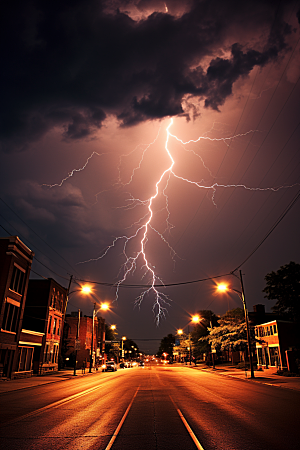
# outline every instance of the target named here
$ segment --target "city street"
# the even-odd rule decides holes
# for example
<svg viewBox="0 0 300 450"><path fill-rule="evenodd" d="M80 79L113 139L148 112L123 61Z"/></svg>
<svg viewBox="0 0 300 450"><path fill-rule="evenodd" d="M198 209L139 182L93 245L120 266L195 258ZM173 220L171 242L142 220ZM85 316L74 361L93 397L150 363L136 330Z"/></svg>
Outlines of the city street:
<svg viewBox="0 0 300 450"><path fill-rule="evenodd" d="M187 367L167 366L153 364L109 373L100 372L89 375L63 379L47 384L1 393L1 424L0 435L2 448L9 450L35 450L78 449L121 450L125 449L138 450L168 450L183 449L225 450L299 449L299 416L300 392L218 375L210 372L191 370Z"/></svg>

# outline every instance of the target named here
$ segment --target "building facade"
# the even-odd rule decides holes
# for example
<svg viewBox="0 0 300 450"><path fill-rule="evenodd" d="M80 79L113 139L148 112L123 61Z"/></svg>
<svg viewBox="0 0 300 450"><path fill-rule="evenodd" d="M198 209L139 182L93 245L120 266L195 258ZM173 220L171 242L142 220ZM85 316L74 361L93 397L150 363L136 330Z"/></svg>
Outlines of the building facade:
<svg viewBox="0 0 300 450"><path fill-rule="evenodd" d="M11 236L6 238L0 238L0 377L14 378L21 374L24 367L31 370L32 361L35 347L32 345L30 350L18 350L18 344L21 337L22 324L26 298L29 276L34 254L17 236Z"/></svg>
<svg viewBox="0 0 300 450"><path fill-rule="evenodd" d="M67 301L67 289L62 286L53 279L51 278L40 280L29 280L28 290L26 303L23 322L23 328L26 330L32 330L43 334L42 344L37 352L35 352L33 360L33 367L34 373L40 374L57 371L59 368L59 362L60 348L62 337L64 317Z"/></svg>
<svg viewBox="0 0 300 450"><path fill-rule="evenodd" d="M275 372L278 370L282 370L289 369L289 360L288 355L295 343L295 323L279 320L274 320L272 321L255 326L255 334L260 343L256 342L257 362L257 367L263 370L267 370L271 372Z"/></svg>
<svg viewBox="0 0 300 450"><path fill-rule="evenodd" d="M64 329L63 342L62 346L65 363L66 366L74 367L76 359L77 363L75 367L80 368L85 367L90 368L91 352L92 350L92 367L97 367L101 364L104 357L103 353L105 344L105 318L95 316L93 321L93 317L83 316L78 312L72 312L71 315L66 315ZM92 344L92 338L93 340L93 347Z"/></svg>

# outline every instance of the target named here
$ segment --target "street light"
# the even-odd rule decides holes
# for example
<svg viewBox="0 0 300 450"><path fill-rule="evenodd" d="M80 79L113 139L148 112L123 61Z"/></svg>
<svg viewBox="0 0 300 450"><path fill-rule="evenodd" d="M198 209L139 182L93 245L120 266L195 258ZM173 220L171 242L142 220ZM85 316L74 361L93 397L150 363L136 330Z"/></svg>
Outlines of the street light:
<svg viewBox="0 0 300 450"><path fill-rule="evenodd" d="M248 311L246 305L242 275L241 269L239 272L240 273L240 277L241 291L239 291L235 289L230 287L225 283L221 283L217 285L217 290L222 293L223 293L229 290L236 292L239 296L242 301L244 310L245 320L246 324L247 340L249 357L251 378L255 378L254 373L252 357L251 345L250 332L249 322L248 315Z"/></svg>
<svg viewBox="0 0 300 450"><path fill-rule="evenodd" d="M108 303L106 301L105 303L101 303L100 308L102 311L106 311L109 310L109 306L110 307Z"/></svg>
<svg viewBox="0 0 300 450"><path fill-rule="evenodd" d="M192 353L191 342L191 335L189 329L189 323L188 326L188 331L189 349L189 362L191 366ZM201 318L198 314L194 314L196 315L191 316L190 322L196 324L200 322ZM178 335L182 335L183 333L183 329L178 329L177 332Z"/></svg>
<svg viewBox="0 0 300 450"><path fill-rule="evenodd" d="M77 357L77 353L79 344L80 324L80 310L78 310L78 318L76 336L74 349L75 349L74 371L73 375L76 376ZM88 285L79 286L81 287L78 289L76 289L70 292L69 289L71 284L72 278L71 276L68 291L68 295L67 299L68 301L70 295L76 292L79 292L85 295L89 295L92 291L91 287Z"/></svg>
<svg viewBox="0 0 300 450"><path fill-rule="evenodd" d="M123 342L127 339L126 336L123 336L121 340L121 355L123 359L124 357L124 353Z"/></svg>

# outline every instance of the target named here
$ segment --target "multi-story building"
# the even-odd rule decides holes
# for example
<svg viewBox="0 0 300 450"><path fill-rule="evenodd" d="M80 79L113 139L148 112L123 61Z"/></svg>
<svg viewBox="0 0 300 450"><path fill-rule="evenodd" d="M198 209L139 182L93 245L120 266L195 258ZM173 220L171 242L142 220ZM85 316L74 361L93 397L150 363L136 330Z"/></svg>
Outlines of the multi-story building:
<svg viewBox="0 0 300 450"><path fill-rule="evenodd" d="M279 369L286 369L290 370L289 352L291 351L295 344L295 323L279 320L273 320L269 322L260 324L255 326L255 334L259 342L256 343L257 363L258 368L270 371L275 372Z"/></svg>
<svg viewBox="0 0 300 450"><path fill-rule="evenodd" d="M26 303L23 322L23 328L29 330L33 330L37 332L43 333L43 338L41 347L39 352L35 352L33 360L33 369L35 373L43 373L57 371L59 367L59 360L60 346L62 337L64 318L64 314L66 309L67 297L67 289L62 286L53 279L51 278L40 280L29 280L28 290Z"/></svg>
<svg viewBox="0 0 300 450"><path fill-rule="evenodd" d="M77 368L86 367L90 367L90 363L92 346L92 336L93 338L93 349L92 353L93 357L93 366L101 364L105 343L105 318L95 316L93 322L93 318L88 316L83 316L78 312L72 312L71 315L66 315L64 329L64 334L62 347L63 351L63 355L67 365L74 367L75 361L75 357L77 362Z"/></svg>
<svg viewBox="0 0 300 450"><path fill-rule="evenodd" d="M40 335L31 340L31 345L20 345L18 350L18 344L21 337L21 342L26 342L21 335L23 316L27 291L29 276L34 254L17 236L12 236L5 238L0 238L0 376L12 378L16 377L20 372L29 371L31 370L33 356L36 344L40 344Z"/></svg>

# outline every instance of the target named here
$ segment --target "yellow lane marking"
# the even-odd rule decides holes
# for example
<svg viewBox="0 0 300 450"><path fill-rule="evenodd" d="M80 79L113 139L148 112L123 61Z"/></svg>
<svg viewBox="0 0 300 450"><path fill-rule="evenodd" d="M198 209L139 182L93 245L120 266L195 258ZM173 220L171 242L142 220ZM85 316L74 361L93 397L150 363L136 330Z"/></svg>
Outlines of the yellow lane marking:
<svg viewBox="0 0 300 450"><path fill-rule="evenodd" d="M171 396L170 397L170 398L174 405L179 415L187 430L196 446L198 450L204 450L204 449L198 440L191 428L187 421Z"/></svg>
<svg viewBox="0 0 300 450"><path fill-rule="evenodd" d="M110 450L121 428L131 407L136 396L138 392L139 388L140 387L138 387L132 399L123 416L111 439L108 444L108 445L105 450Z"/></svg>

